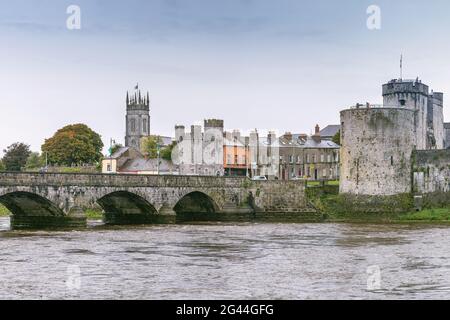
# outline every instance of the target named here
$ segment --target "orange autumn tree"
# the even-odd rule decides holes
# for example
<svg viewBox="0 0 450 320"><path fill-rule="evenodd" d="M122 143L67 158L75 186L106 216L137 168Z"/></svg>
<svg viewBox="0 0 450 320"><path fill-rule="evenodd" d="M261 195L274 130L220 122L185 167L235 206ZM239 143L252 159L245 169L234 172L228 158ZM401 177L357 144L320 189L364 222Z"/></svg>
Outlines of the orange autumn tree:
<svg viewBox="0 0 450 320"><path fill-rule="evenodd" d="M72 124L64 127L56 132L53 137L46 139L41 148L43 153L47 155L49 163L55 165L62 165L69 166L81 164L94 164L100 161L102 157L101 151L103 147L101 136L84 124Z"/></svg>

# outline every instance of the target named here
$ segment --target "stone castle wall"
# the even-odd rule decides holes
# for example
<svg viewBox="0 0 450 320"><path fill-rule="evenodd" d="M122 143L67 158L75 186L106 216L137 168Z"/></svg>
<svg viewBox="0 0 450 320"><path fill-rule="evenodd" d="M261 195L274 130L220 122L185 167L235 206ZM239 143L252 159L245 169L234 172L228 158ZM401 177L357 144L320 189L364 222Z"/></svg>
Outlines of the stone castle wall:
<svg viewBox="0 0 450 320"><path fill-rule="evenodd" d="M439 192L450 192L450 150L431 150L427 151L414 151L413 164L414 190L416 193L423 194Z"/></svg>
<svg viewBox="0 0 450 320"><path fill-rule="evenodd" d="M414 125L414 119L415 115L413 110L402 108L360 108L341 111L341 124L342 128L341 137L341 174L340 193L359 195L391 195L402 194L411 192L411 154L415 143L416 133Z"/></svg>

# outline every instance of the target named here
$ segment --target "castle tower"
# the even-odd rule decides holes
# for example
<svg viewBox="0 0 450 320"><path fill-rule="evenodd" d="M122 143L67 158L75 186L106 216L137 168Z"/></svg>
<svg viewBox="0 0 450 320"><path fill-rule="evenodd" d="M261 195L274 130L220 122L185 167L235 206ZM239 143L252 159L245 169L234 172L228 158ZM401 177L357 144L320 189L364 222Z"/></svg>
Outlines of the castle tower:
<svg viewBox="0 0 450 320"><path fill-rule="evenodd" d="M444 129L443 106L443 93L435 92L431 92L428 101L428 122L429 136L427 149L444 149Z"/></svg>
<svg viewBox="0 0 450 320"><path fill-rule="evenodd" d="M429 87L417 79L415 80L411 80L395 79L383 85L383 104L385 108L403 108L415 111L415 116L414 120L415 126L415 133L416 139L415 144L415 148L419 150L426 150L428 146L428 111Z"/></svg>
<svg viewBox="0 0 450 320"><path fill-rule="evenodd" d="M149 93L145 96L141 96L141 91L136 87L135 93L131 95L127 91L126 102L127 109L126 112L126 127L125 146L129 147L133 147L140 151L141 143L141 139L150 135L150 125L149 102Z"/></svg>
<svg viewBox="0 0 450 320"><path fill-rule="evenodd" d="M341 165L340 193L358 195L380 196L402 194L411 192L411 156L416 140L415 114L414 110L402 107L376 108L354 108L341 111L341 147L340 151Z"/></svg>

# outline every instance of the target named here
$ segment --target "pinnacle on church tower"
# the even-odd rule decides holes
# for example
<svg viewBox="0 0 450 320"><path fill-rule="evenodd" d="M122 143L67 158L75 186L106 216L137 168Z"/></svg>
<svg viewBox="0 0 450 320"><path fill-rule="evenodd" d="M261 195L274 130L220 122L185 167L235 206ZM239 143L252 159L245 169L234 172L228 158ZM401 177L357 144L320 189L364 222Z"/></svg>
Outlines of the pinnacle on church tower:
<svg viewBox="0 0 450 320"><path fill-rule="evenodd" d="M126 127L125 146L130 147L137 148L135 149L140 150L142 138L146 137L150 135L150 126L149 93L147 90L147 98L142 94L140 90L138 85L134 86L135 92L130 96L128 90L126 97Z"/></svg>

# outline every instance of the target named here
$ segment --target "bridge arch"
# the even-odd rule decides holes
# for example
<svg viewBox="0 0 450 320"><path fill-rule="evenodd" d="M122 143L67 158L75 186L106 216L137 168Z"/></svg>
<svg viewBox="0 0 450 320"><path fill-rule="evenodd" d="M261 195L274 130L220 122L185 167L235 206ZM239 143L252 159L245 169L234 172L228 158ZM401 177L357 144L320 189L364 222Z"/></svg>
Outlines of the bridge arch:
<svg viewBox="0 0 450 320"><path fill-rule="evenodd" d="M11 212L13 216L28 216L33 217L37 216L52 217L62 217L66 214L55 204L51 201L45 197L32 192L18 191L14 191L0 195L0 202Z"/></svg>
<svg viewBox="0 0 450 320"><path fill-rule="evenodd" d="M105 223L112 224L137 224L150 223L156 220L158 212L152 204L142 197L134 193L127 191L114 191L103 196L96 201L102 208L104 212L104 217Z"/></svg>
<svg viewBox="0 0 450 320"><path fill-rule="evenodd" d="M212 197L205 193L201 191L193 191L184 195L178 200L173 209L177 215L177 220L183 221L190 220L217 220L220 209L216 201Z"/></svg>

